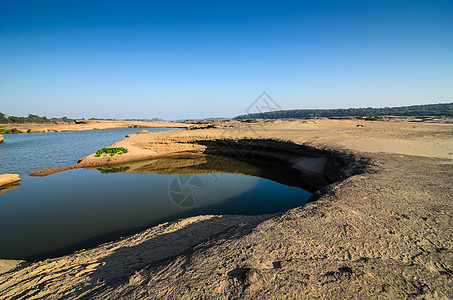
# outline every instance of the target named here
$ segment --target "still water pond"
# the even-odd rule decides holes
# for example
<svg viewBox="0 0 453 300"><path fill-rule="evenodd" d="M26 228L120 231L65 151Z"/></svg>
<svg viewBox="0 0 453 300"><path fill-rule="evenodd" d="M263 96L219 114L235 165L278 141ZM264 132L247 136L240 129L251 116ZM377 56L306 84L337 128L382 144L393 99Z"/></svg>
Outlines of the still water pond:
<svg viewBox="0 0 453 300"><path fill-rule="evenodd" d="M101 169L77 169L42 177L22 176L21 185L0 195L0 258L26 259L31 260L57 256L90 247L128 235L136 233L146 228L166 221L204 214L224 214L249 215L281 212L304 204L311 195L309 191L295 184L294 176L290 170L256 162L248 162L212 157L200 157L198 158L176 158L158 159Z"/></svg>

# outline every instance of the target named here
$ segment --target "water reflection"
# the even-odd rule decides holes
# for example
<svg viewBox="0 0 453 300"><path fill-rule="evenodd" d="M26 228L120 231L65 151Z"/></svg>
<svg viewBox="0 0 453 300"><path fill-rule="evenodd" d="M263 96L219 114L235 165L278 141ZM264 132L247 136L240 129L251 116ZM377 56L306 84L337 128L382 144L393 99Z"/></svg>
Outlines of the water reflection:
<svg viewBox="0 0 453 300"><path fill-rule="evenodd" d="M321 186L325 185L323 177L303 177L299 171L281 162L271 161L265 161L261 159L254 159L248 158L244 160L237 158L209 155L196 155L190 156L186 155L184 156L164 157L135 162L131 162L108 167L98 168L96 169L103 173L116 173L121 172L135 174L171 174L188 175L199 174L211 174L215 182L224 174L234 174L258 177L275 181L288 186L299 187L311 192L318 190Z"/></svg>
<svg viewBox="0 0 453 300"><path fill-rule="evenodd" d="M15 188L20 187L20 184L18 183L13 183L15 184L10 184L2 186L0 186L0 194L7 192Z"/></svg>
<svg viewBox="0 0 453 300"><path fill-rule="evenodd" d="M79 169L58 173L44 177L22 177L21 186L0 195L0 258L31 259L39 259L66 254L79 249L90 247L127 235L139 232L145 228L167 221L185 217L206 214L225 214L248 215L280 212L305 203L311 193L299 187L295 183L300 181L300 173L297 181L289 169L257 161L247 162L215 157L200 156L181 158L163 158L91 170L87 169Z"/></svg>

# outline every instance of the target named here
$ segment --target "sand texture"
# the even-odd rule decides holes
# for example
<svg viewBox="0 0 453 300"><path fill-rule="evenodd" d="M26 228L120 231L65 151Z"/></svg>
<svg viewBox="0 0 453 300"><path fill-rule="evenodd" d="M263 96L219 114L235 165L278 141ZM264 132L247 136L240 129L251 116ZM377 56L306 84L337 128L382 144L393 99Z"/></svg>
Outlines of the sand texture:
<svg viewBox="0 0 453 300"><path fill-rule="evenodd" d="M14 183L18 183L20 180L20 178L18 174L1 174L0 177L0 187L7 185L13 184Z"/></svg>
<svg viewBox="0 0 453 300"><path fill-rule="evenodd" d="M0 194L4 193L13 189L20 186L19 181L20 183L20 178L18 174L1 174L0 177Z"/></svg>
<svg viewBox="0 0 453 300"><path fill-rule="evenodd" d="M41 299L45 298L98 299L209 299L217 298L236 299L292 299L296 298L349 299L453 299L453 125L403 122L375 122L321 119L300 121L264 121L195 123L190 130L134 134L116 143L111 147L127 147L130 152L112 158L89 155L73 167L96 167L142 160L146 158L163 158L175 155L203 155L207 154L257 156L275 160L314 174L324 171L328 185L313 195L310 203L283 213L269 216L201 216L165 223L130 237L66 256L33 263L18 261L0 261L0 299ZM131 164L131 170L144 167L138 163Z"/></svg>

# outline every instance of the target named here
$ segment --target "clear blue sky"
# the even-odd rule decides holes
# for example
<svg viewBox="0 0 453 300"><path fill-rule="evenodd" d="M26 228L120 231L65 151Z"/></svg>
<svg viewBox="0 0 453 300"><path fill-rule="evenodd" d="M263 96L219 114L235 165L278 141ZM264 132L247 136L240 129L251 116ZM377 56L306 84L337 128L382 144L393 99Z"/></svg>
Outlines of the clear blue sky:
<svg viewBox="0 0 453 300"><path fill-rule="evenodd" d="M283 1L214 1L100 1L90 0L40 1L0 0L0 111L12 115L26 115L30 113L48 116L123 118L144 118L159 117L168 119L234 116L242 113L264 91L268 92L283 109L314 108L381 107L453 101L453 1L397 1Z"/></svg>

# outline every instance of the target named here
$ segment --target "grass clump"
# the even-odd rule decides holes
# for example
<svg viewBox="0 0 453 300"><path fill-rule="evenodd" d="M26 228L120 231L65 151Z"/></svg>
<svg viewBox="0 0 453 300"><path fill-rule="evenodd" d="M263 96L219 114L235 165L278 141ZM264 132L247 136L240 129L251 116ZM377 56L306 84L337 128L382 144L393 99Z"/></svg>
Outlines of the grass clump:
<svg viewBox="0 0 453 300"><path fill-rule="evenodd" d="M107 155L114 156L115 154L119 154L128 153L128 149L123 147L118 147L114 148L103 148L97 151L95 155L97 157L99 157L104 154Z"/></svg>
<svg viewBox="0 0 453 300"><path fill-rule="evenodd" d="M364 120L369 121L377 121L379 120L377 116L370 115L366 117L365 116Z"/></svg>
<svg viewBox="0 0 453 300"><path fill-rule="evenodd" d="M13 134L24 133L16 128L11 128L13 129L0 129L0 134Z"/></svg>

